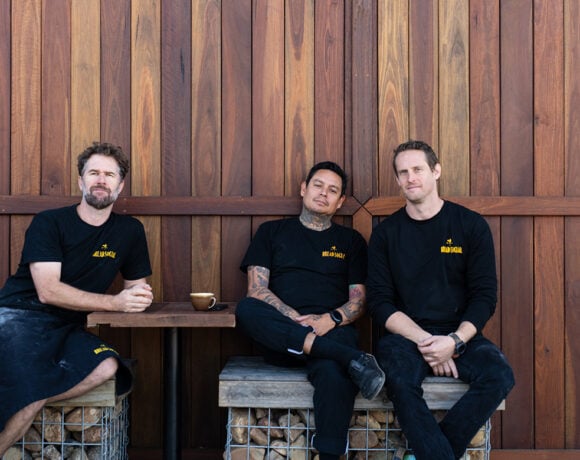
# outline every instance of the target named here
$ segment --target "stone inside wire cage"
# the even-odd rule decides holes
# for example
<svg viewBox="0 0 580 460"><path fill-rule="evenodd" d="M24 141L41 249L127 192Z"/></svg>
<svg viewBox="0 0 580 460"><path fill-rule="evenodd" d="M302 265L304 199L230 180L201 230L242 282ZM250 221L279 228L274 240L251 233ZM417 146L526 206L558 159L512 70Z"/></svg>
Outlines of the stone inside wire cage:
<svg viewBox="0 0 580 460"><path fill-rule="evenodd" d="M312 445L312 439L316 432L313 409L234 408L229 408L225 456L225 460L293 459L315 459L317 454ZM391 460L398 449L403 448L411 455L413 451L409 446L397 422L394 412L390 410L356 410L353 414L349 430L348 450L345 458L357 460L377 460L382 459ZM463 458L465 460L489 460L491 424L489 420L473 439ZM446 411L434 411L434 417L441 418Z"/></svg>
<svg viewBox="0 0 580 460"><path fill-rule="evenodd" d="M117 460L128 460L127 448L128 444L128 397L118 398L114 407L90 407L86 406L66 407L45 407L37 416L31 427L22 439L11 447L2 459L14 459L27 460L31 459L50 460L58 459Z"/></svg>

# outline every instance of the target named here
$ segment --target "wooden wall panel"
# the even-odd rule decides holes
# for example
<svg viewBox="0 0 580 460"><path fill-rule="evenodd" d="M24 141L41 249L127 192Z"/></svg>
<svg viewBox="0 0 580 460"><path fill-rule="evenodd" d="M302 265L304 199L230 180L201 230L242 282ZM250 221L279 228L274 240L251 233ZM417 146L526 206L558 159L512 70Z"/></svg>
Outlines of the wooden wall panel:
<svg viewBox="0 0 580 460"><path fill-rule="evenodd" d="M580 329L580 267L580 218L565 218L565 245L564 249L566 282L565 287L565 338L566 380L565 384L566 400L566 428L565 448L580 448L580 399L577 394L580 383L580 339L576 331ZM564 18L565 22L565 104L564 122L565 126L565 194L569 196L580 196L580 184L578 180L580 173L580 157L578 153L580 146L580 139L578 135L580 127L580 119L577 115L576 108L580 102L580 84L574 72L580 65L580 3L568 0L565 4Z"/></svg>
<svg viewBox="0 0 580 460"><path fill-rule="evenodd" d="M0 254L0 276L16 270L25 231L34 213L55 205L67 205L78 201L76 157L89 141L100 139L121 145L132 158L132 170L116 211L135 215L145 223L155 273L151 280L157 300L185 300L190 289L215 291L221 300L236 301L246 294L246 277L238 268L256 226L266 220L300 212L299 185L313 162L329 159L343 165L352 178L347 201L336 220L370 237L373 223L403 205L391 169L392 148L409 137L427 140L443 160L442 194L484 214L494 234L500 289L497 311L484 332L506 352L516 374L516 387L507 400L507 409L493 418L494 458L543 458L555 447L573 455L580 442L578 389L580 339L576 338L578 325L580 226L578 130L580 51L580 7L575 0L327 0L74 0L0 0L0 66L7 71L0 73ZM215 405L218 372L230 355L255 353L254 345L237 330L183 330L183 447L220 459L225 439L226 412ZM150 449L154 458L162 446L162 329L100 329L99 334L123 353L137 359L138 380L131 401L131 449ZM372 350L371 324L367 318L360 325L362 347Z"/></svg>
<svg viewBox="0 0 580 460"><path fill-rule="evenodd" d="M500 138L499 119L500 106L499 65L499 1L480 0L470 2L469 14L470 18L469 62L470 74L470 176L470 194L488 196L499 195L500 159L499 142ZM486 336L501 347L501 323L503 304L499 295L495 314L488 323L485 329ZM502 280L500 249L502 245L500 217L489 217L488 221L493 232L496 248L496 263L498 279ZM494 446L501 446L501 413L496 413L492 421L492 438ZM500 294L502 283L498 284Z"/></svg>
<svg viewBox="0 0 580 460"><path fill-rule="evenodd" d="M70 148L74 158L94 141L98 141L100 136L100 35L100 1L86 0L71 1L71 118L74 122L75 127L71 132L71 144ZM75 162L71 160L71 189L78 191L77 179L78 174Z"/></svg>
<svg viewBox="0 0 580 460"><path fill-rule="evenodd" d="M535 308L535 334L536 448L562 448L565 444L564 371L563 352L564 348L563 247L563 218L537 218L535 224L535 279L540 282L536 283ZM536 194L557 196L562 195L564 188L564 139L563 108L564 104L563 31L563 4L549 4L535 1L534 6L534 160L534 190ZM542 430L538 429L541 422Z"/></svg>
<svg viewBox="0 0 580 460"><path fill-rule="evenodd" d="M408 30L409 26L408 5L408 0L399 0L390 2L379 2L378 7L378 90L379 104L378 108L379 136L379 156L378 161L379 181L378 194L383 195L398 195L398 190L391 164L392 154L394 148L409 137L408 102L408 83L409 79L407 62L409 54Z"/></svg>
<svg viewBox="0 0 580 460"><path fill-rule="evenodd" d="M252 188L253 195L284 195L284 125L284 54L285 49L284 18L284 2L280 0L253 0L252 43Z"/></svg>
<svg viewBox="0 0 580 460"><path fill-rule="evenodd" d="M10 2L0 2L0 68L5 69L0 74L0 101L11 101L11 57L10 53L11 43L11 26ZM10 145L10 113L11 103L4 103L0 105L0 193L7 195L10 193L10 156L11 152ZM4 255L0 263L0 281L6 279L10 273L10 216L0 216L0 254Z"/></svg>
<svg viewBox="0 0 580 460"><path fill-rule="evenodd" d="M251 109L252 82L251 78L252 28L252 2L248 0L222 0L222 133L222 195L231 195L246 196L251 195L251 152L252 148ZM223 300L233 300L246 293L245 280L234 261L240 261L251 239L251 218L223 217L222 222L222 267L221 276Z"/></svg>
<svg viewBox="0 0 580 460"><path fill-rule="evenodd" d="M315 40L314 44L315 74L314 123L315 129L315 162L329 160L344 165L344 86L344 7L344 0L330 0L325 2L315 2Z"/></svg>
<svg viewBox="0 0 580 460"><path fill-rule="evenodd" d="M41 108L41 0L26 0L21 2L12 2L12 22L11 58L12 62L11 87L10 174L10 193L15 194L38 194L40 190L41 126L40 127ZM16 217L11 220L10 237L10 273L14 272L20 259L24 233L30 222L30 217Z"/></svg>
<svg viewBox="0 0 580 460"><path fill-rule="evenodd" d="M502 415L502 425L501 442L514 448L530 449L534 447L535 410L534 405L534 356L530 351L534 346L534 255L533 218L503 217L502 222L501 239L502 243L500 257L501 261L500 296L502 308L501 316L502 334L501 346L514 370L516 385L506 401L509 408Z"/></svg>
<svg viewBox="0 0 580 460"><path fill-rule="evenodd" d="M520 219L507 217L502 220L502 244L501 254L502 266L501 295L503 308L502 327L502 346L512 365L516 379L516 385L507 402L512 409L502 413L502 445L525 449L533 449L535 442L534 373L533 354L528 351L533 348L534 332L533 219ZM533 63L532 18L533 4L531 0L514 0L500 3L501 65L501 134L500 138L501 154L501 166L500 181L502 194L517 195L533 195ZM518 335L512 332L517 329Z"/></svg>
<svg viewBox="0 0 580 460"><path fill-rule="evenodd" d="M470 49L469 56L470 80L470 160L471 194L478 195L498 195L500 191L500 54L500 12L499 1L478 0L470 2L470 39L469 43Z"/></svg>
<svg viewBox="0 0 580 460"><path fill-rule="evenodd" d="M45 1L42 6L42 65L41 74L42 78L41 127L41 162L42 168L41 193L48 195L69 195L72 190L78 190L76 164L71 164L70 155L70 117L71 113L70 100L70 81L71 37L70 6L69 0L58 0L48 5ZM95 31L98 38L99 34L98 27Z"/></svg>
<svg viewBox="0 0 580 460"><path fill-rule="evenodd" d="M377 0L361 0L352 2L352 15L351 19L352 43L350 56L352 89L351 94L352 118L351 122L352 140L352 195L360 202L364 202L372 196L377 194L377 171L378 165L377 158L379 129L378 123L377 74L377 55L378 49L377 38Z"/></svg>
<svg viewBox="0 0 580 460"><path fill-rule="evenodd" d="M100 99L101 111L101 134L100 139L120 146L127 155L131 156L131 26L131 15L130 0L101 0L101 80L100 84L101 90ZM121 194L125 195L130 194L131 186L131 173L125 180L125 188ZM74 155L78 152L70 152Z"/></svg>
<svg viewBox="0 0 580 460"><path fill-rule="evenodd" d="M439 107L438 75L439 57L438 51L439 46L438 33L438 0L421 0L409 2L409 19L410 23L409 32L410 52L409 59L409 138L426 141L437 151L439 151L438 111Z"/></svg>
<svg viewBox="0 0 580 460"><path fill-rule="evenodd" d="M469 3L461 0L452 0L439 3L439 158L443 167L443 173L440 182L440 190L443 195L468 195L470 186L469 163L470 159L469 128Z"/></svg>
<svg viewBox="0 0 580 460"><path fill-rule="evenodd" d="M130 0L100 0L100 7L100 93L99 97L100 111L100 134L99 139L122 147L123 151L130 157L131 153L130 132L131 111L130 100L130 72L131 62L130 55L131 23ZM112 344L121 355L129 357L133 355L131 348L131 331L123 328L115 328L101 327L98 334L108 343ZM74 183L78 174L76 170L76 158L80 152L71 151L71 183ZM125 186L121 196L127 196L131 194L131 171L125 179ZM130 437L138 436L138 427L130 426ZM119 279L112 291L121 288Z"/></svg>
<svg viewBox="0 0 580 460"><path fill-rule="evenodd" d="M310 167L314 162L314 0L303 0L299 1L285 2L285 68L284 72L285 114L285 168L284 195L297 196L300 190L300 184L307 174Z"/></svg>
<svg viewBox="0 0 580 460"><path fill-rule="evenodd" d="M160 69L161 49L160 37L161 5L153 0L133 0L131 6L131 113L132 175L131 192L135 195L159 195L161 191L160 154L161 143L160 104ZM162 363L160 359L161 341L161 334L159 330L137 329L132 332L132 353L139 363L137 370L138 378L143 381L147 381L153 376L156 385L143 385L136 389L134 397L141 400L161 401L161 375ZM158 298L162 298L163 294L161 278L161 217L143 217L142 220L148 236L149 250L154 274L151 280L154 295ZM154 430L162 418L162 409L160 404L132 405L132 415L134 419L142 420L154 424L149 428L135 433L137 445L152 446L161 445L161 430Z"/></svg>

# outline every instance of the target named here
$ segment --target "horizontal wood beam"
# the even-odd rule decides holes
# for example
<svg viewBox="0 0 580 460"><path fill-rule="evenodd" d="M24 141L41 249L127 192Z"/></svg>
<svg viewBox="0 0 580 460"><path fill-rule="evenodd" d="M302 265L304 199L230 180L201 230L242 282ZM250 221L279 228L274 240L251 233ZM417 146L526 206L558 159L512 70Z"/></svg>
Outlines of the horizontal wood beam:
<svg viewBox="0 0 580 460"><path fill-rule="evenodd" d="M115 211L120 214L173 216L186 215L265 216L281 216L296 215L301 211L301 197L262 196L223 196L213 197L155 196L140 197L132 196L121 196L115 204ZM465 206L487 216L580 216L580 197L544 196L455 196L445 198ZM81 197L74 196L23 195L0 195L0 215L30 215L46 209L76 204ZM404 204L402 197L373 197L362 205L354 197L349 197L337 214L344 216L352 216L362 207L372 216L384 216L392 214Z"/></svg>
<svg viewBox="0 0 580 460"><path fill-rule="evenodd" d="M145 197L127 196L121 196L114 205L114 211L120 214L173 216L184 215L265 216L283 216L296 215L300 213L302 200L300 197L264 197L254 196L244 197L240 196L202 197L167 196L149 196ZM0 214L15 215L30 215L48 209L71 205L79 202L80 196L17 195L0 195ZM338 215L352 216L361 206L355 198L349 197L338 211Z"/></svg>
<svg viewBox="0 0 580 460"><path fill-rule="evenodd" d="M445 198L474 210L485 216L580 216L580 197L548 196L455 196ZM369 200L362 205L374 216L385 216L391 214L404 205L403 197L376 197Z"/></svg>

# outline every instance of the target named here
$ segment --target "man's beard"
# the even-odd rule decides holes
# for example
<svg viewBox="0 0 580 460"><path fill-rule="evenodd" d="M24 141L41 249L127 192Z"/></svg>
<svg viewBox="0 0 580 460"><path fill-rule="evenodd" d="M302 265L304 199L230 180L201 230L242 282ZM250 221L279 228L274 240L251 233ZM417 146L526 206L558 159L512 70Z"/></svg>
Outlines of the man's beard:
<svg viewBox="0 0 580 460"><path fill-rule="evenodd" d="M84 197L87 204L99 210L103 209L111 205L115 202L118 197L119 193L117 192L110 193L106 196L102 198L99 198L91 193L92 189L107 190L107 189L100 187L94 187L90 190L84 192Z"/></svg>

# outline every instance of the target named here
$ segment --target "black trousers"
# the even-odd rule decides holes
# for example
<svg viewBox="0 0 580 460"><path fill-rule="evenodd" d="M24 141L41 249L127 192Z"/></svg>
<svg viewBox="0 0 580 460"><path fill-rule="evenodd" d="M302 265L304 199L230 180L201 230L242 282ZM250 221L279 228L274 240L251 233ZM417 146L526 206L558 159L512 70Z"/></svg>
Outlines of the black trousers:
<svg viewBox="0 0 580 460"><path fill-rule="evenodd" d="M313 402L316 428L316 434L313 440L314 447L320 452L336 455L343 455L347 451L348 429L353 410L355 397L359 390L349 377L347 369L337 361L329 359L319 359L302 353L304 341L311 328L306 328L288 318L266 303L253 298L246 298L237 304L236 313L237 326L247 335L262 346L265 360L271 364L283 366L303 366L307 368L308 378L314 388ZM357 349L358 334L355 328L349 325L330 330L325 337Z"/></svg>

